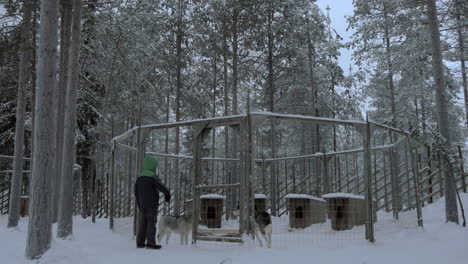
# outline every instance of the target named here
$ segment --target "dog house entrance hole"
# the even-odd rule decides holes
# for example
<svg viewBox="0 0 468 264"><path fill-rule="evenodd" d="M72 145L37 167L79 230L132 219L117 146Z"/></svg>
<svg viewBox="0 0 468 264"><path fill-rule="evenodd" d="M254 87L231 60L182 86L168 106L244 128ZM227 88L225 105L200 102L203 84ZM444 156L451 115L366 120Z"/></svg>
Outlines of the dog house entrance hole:
<svg viewBox="0 0 468 264"><path fill-rule="evenodd" d="M337 210L336 214L336 218L339 219L343 219L344 217L344 208L343 206L339 206L335 209Z"/></svg>
<svg viewBox="0 0 468 264"><path fill-rule="evenodd" d="M303 207L301 206L297 206L299 207L296 207L295 213L295 217L296 219L300 219L304 218Z"/></svg>
<svg viewBox="0 0 468 264"><path fill-rule="evenodd" d="M216 219L216 208L213 206L208 206L207 209L207 219Z"/></svg>

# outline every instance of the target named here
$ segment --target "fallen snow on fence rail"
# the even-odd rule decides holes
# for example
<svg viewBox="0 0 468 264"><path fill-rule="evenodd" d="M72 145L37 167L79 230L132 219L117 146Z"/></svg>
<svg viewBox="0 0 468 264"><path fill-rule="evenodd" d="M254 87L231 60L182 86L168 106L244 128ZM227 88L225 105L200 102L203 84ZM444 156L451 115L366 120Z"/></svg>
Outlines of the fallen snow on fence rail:
<svg viewBox="0 0 468 264"><path fill-rule="evenodd" d="M361 195L357 195L348 193L331 193L321 196L326 199L329 198L345 198L360 199L364 200L365 198L365 197Z"/></svg>
<svg viewBox="0 0 468 264"><path fill-rule="evenodd" d="M287 193L286 198L291 199L307 199L314 200L318 201L325 202L325 200L321 198L305 194L288 194Z"/></svg>
<svg viewBox="0 0 468 264"><path fill-rule="evenodd" d="M225 196L217 194L206 194L199 197L202 199L225 199Z"/></svg>

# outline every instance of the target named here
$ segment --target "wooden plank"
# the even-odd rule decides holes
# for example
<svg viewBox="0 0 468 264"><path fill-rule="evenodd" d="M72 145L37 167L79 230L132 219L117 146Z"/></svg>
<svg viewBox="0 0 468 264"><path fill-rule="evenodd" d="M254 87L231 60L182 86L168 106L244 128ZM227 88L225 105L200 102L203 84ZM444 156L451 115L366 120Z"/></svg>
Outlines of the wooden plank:
<svg viewBox="0 0 468 264"><path fill-rule="evenodd" d="M197 236L214 235L222 235L226 237L241 237L241 234L240 234L238 229L200 229L199 228Z"/></svg>
<svg viewBox="0 0 468 264"><path fill-rule="evenodd" d="M428 176L424 178L420 181L420 185L421 184L425 182L433 177L440 172L438 169L437 169Z"/></svg>
<svg viewBox="0 0 468 264"><path fill-rule="evenodd" d="M202 241L219 242L226 242L239 243L243 243L243 241L241 238L231 237L225 237L207 236L196 236L196 240L198 241Z"/></svg>
<svg viewBox="0 0 468 264"><path fill-rule="evenodd" d="M4 155L0 155L0 158L11 159L13 160L14 158L14 156ZM28 157L23 157L23 160L29 161L32 159Z"/></svg>
<svg viewBox="0 0 468 264"><path fill-rule="evenodd" d="M238 125L241 120L247 116L245 115L235 115L231 116L216 117L205 119L197 119L184 121L165 123L147 125L141 126L141 129L148 131L156 129L162 129L171 128L192 126L202 124L206 124L206 127L213 127L233 125ZM131 129L120 135L113 138L112 141L121 142L127 138L136 134L139 128L138 126Z"/></svg>
<svg viewBox="0 0 468 264"><path fill-rule="evenodd" d="M432 197L438 194L443 191L443 188L438 189L440 190L434 191L431 193L427 195L420 200L424 201L427 200L427 199Z"/></svg>
<svg viewBox="0 0 468 264"><path fill-rule="evenodd" d="M436 185L440 184L438 183L440 182L437 181L433 182L433 183L429 185L424 187L424 188L421 189L421 192L423 192L435 186Z"/></svg>
<svg viewBox="0 0 468 264"><path fill-rule="evenodd" d="M302 115L284 114L275 113L267 112L252 112L251 115L256 116L264 116L277 119L284 120L292 120L312 123L316 124L335 125L346 125L350 126L357 125L364 125L367 123L366 122L359 120L343 120L328 118L315 117Z"/></svg>
<svg viewBox="0 0 468 264"><path fill-rule="evenodd" d="M409 135L410 133L406 131L402 130L389 126L378 123L374 121L370 121L369 119L369 123L370 123L377 127L389 130L397 133L403 135Z"/></svg>
<svg viewBox="0 0 468 264"><path fill-rule="evenodd" d="M430 168L426 166L427 167L425 167L418 172L420 174L424 173L430 170Z"/></svg>

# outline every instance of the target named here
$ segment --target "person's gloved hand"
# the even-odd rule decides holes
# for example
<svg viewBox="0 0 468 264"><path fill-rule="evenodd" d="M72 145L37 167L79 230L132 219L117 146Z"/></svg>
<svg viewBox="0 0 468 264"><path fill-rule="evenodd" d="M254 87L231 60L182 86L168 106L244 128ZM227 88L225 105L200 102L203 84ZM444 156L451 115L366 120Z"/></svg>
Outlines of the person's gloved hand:
<svg viewBox="0 0 468 264"><path fill-rule="evenodd" d="M171 195L169 194L170 195L165 195L165 200L168 204L169 203L171 199Z"/></svg>

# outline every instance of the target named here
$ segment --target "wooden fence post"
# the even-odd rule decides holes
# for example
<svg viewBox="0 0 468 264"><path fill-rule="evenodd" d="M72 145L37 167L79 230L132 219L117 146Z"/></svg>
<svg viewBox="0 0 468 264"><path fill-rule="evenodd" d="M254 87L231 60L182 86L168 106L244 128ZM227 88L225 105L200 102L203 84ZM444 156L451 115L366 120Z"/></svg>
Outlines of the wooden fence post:
<svg viewBox="0 0 468 264"><path fill-rule="evenodd" d="M395 150L395 146L390 147L390 161L391 181L391 185L392 191L391 189L392 197L392 208L394 219L399 219L399 215L398 214L401 208L400 193L399 189L400 191L399 184L400 184L398 174L399 176L398 163L398 155L396 151Z"/></svg>
<svg viewBox="0 0 468 264"><path fill-rule="evenodd" d="M196 243L197 238L199 221L200 209L200 188L196 187L201 184L203 167L202 169L202 146L203 140L208 134L210 130L205 127L209 124L207 122L199 124L193 126L193 134L194 132L193 141L193 145L192 149L193 153L193 163L192 186L193 198L192 202L193 214L194 215L192 225L192 244Z"/></svg>
<svg viewBox="0 0 468 264"><path fill-rule="evenodd" d="M324 189L324 193L329 193L330 191L330 186L328 173L327 162L327 158L325 153L326 151L324 147L323 149L323 157L322 155L323 163L323 177Z"/></svg>
<svg viewBox="0 0 468 264"><path fill-rule="evenodd" d="M410 138L407 134L406 137L408 146L409 144L410 158L411 166L413 174L413 178L415 195L416 208L417 212L418 224L419 227L423 227L422 209L422 205L420 199L420 194L419 187L420 177L416 161L416 154L411 144Z"/></svg>
<svg viewBox="0 0 468 264"><path fill-rule="evenodd" d="M363 125L360 127L360 131L363 138L364 171L365 195L366 212L365 235L366 239L370 242L375 242L374 231L373 207L372 190L372 165L371 140L373 129L370 123L366 117L366 125Z"/></svg>
<svg viewBox="0 0 468 264"><path fill-rule="evenodd" d="M115 179L114 181L115 175L115 149L116 145L115 141L111 141L111 167L110 186L110 198L109 217L109 227L111 231L114 231L114 185Z"/></svg>
<svg viewBox="0 0 468 264"><path fill-rule="evenodd" d="M460 167L461 175L462 185L462 189L464 193L467 193L465 174L464 167L464 160L462 150L460 145L458 145L458 149L460 161L460 163L461 169Z"/></svg>

